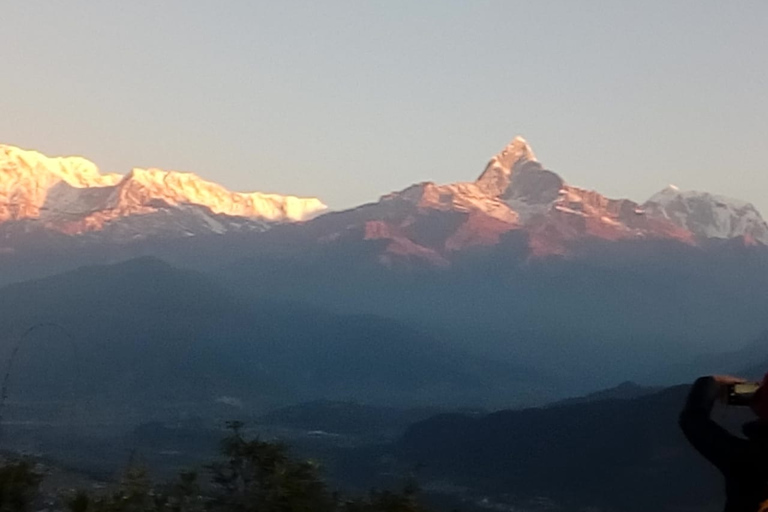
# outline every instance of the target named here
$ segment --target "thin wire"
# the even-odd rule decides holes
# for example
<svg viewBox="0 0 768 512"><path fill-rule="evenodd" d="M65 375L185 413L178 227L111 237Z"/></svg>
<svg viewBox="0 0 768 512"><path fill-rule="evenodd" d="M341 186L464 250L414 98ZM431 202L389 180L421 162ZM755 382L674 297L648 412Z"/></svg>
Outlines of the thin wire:
<svg viewBox="0 0 768 512"><path fill-rule="evenodd" d="M73 400L78 390L79 366L80 360L78 348L75 338L70 331L59 324L54 322L41 322L30 327L20 335L17 342L10 355L0 390L0 434L2 433L3 415L7 399L9 395L11 376L16 358L21 348L29 336L34 332L40 329L51 327L57 329L64 334L68 341L74 357L74 361Z"/></svg>

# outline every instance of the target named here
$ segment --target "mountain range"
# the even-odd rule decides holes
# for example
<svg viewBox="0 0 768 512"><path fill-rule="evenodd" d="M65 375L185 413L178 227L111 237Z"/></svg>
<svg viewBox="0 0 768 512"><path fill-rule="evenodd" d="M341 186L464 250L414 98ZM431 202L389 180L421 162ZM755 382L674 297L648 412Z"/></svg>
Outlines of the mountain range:
<svg viewBox="0 0 768 512"><path fill-rule="evenodd" d="M0 146L0 360L8 361L0 412L4 424L56 420L129 426L149 420L221 419L257 414L277 428L307 429L362 436L373 429L392 437L412 421L392 453L361 451L361 458L378 467L384 459L410 467L420 463L428 491L492 508L607 510L686 510L711 507L720 499L715 491L695 495L702 481L714 483L717 477L687 448L674 423L686 387L665 388L706 372L743 370L752 377L764 373L768 324L768 225L753 206L738 200L667 187L644 202L612 199L572 185L539 162L529 144L519 136L490 161L474 181L448 184L419 183L346 211L328 211L320 199L233 192L188 173L136 169L124 175L103 173L81 157L51 157L9 146ZM434 409L484 409L498 412L430 416Z"/></svg>
<svg viewBox="0 0 768 512"><path fill-rule="evenodd" d="M476 246L492 246L498 244L503 235L515 231L523 231L527 234L529 254L536 256L571 253L578 244L591 240L672 240L691 245L702 245L713 239L725 240L738 239L745 244L768 244L768 226L754 207L743 202L703 193L681 191L669 186L641 205L629 200L608 199L598 193L569 185L557 174L544 168L537 160L529 144L519 136L487 164L485 169L474 182L439 185L429 182L417 184L398 192L383 196L379 202L343 212L331 213L313 222L321 229L321 240L330 240L347 237L386 241L386 248L380 259L385 264L397 259L408 258L447 267L457 254Z"/></svg>
<svg viewBox="0 0 768 512"><path fill-rule="evenodd" d="M489 414L444 414L413 424L399 441L399 457L421 468L420 476L426 488L459 498L454 506L468 509L527 510L608 510L620 512L656 510L681 512L685 510L722 511L723 496L721 477L686 441L677 425L677 418L685 400L688 386L675 386L655 393L630 399L607 399L541 408L499 411ZM468 508L462 501L478 503L482 500L487 507ZM728 412L729 423L738 424L733 412ZM717 414L721 421L727 413L719 409Z"/></svg>
<svg viewBox="0 0 768 512"><path fill-rule="evenodd" d="M157 408L205 415L227 403L232 411L257 411L266 407L320 399L351 400L380 404L501 404L528 400L524 388L539 380L539 391L545 380L536 372L520 365L498 361L447 345L428 332L390 318L367 315L339 314L304 304L245 297L199 272L178 269L154 258L141 258L115 265L86 267L55 276L0 287L0 361L13 360L7 390L12 400L43 401L110 417L145 417Z"/></svg>
<svg viewBox="0 0 768 512"><path fill-rule="evenodd" d="M714 240L736 240L745 245L768 245L768 226L752 204L711 194L685 191L669 186L641 204L625 199L609 199L595 192L569 185L560 175L545 168L536 158L529 144L519 136L493 158L475 181L441 185L426 181L383 196L379 201L348 210L323 214L328 208L318 199L273 194L232 192L189 173L136 168L125 175L101 173L93 163L81 157L47 157L39 153L0 144L0 252L19 252L33 240L52 238L59 244L124 245L149 240L173 240L195 236L253 234L253 244L296 248L298 238L311 245L377 242L379 263L389 266L405 263L445 267L472 248L497 245L510 232L525 232L530 256L568 255L586 242L597 240L670 240L697 247ZM256 234L269 230L278 232L263 241Z"/></svg>
<svg viewBox="0 0 768 512"><path fill-rule="evenodd" d="M538 389L539 400L588 392L628 380L656 384L691 375L723 354L737 352L768 328L768 227L754 206L707 193L685 192L669 186L643 203L613 199L567 184L561 176L544 168L525 139L517 137L490 161L474 181L442 185L422 182L382 197L379 201L343 211L327 212L319 199L234 193L189 174L139 169L124 175L101 174L92 163L79 157L53 158L7 146L0 148L0 284L35 279L90 265L117 264L133 258L159 258L179 269L194 271L185 278L201 312L211 306L201 283L214 283L216 292L240 303L295 304L330 315L345 324L379 332L374 339L419 339L421 347L439 346L452 356L502 365L488 374L511 368L517 382L526 381L525 390ZM214 319L195 334L230 332ZM258 327L243 320L248 314L237 310L238 335ZM152 283L153 264L136 282ZM406 388L393 393L378 388L385 403ZM286 353L296 357L314 346L309 344ZM74 319L89 312L83 306L70 312ZM349 398L345 395L305 396L301 398ZM30 304L30 311L59 308ZM3 294L28 294L8 287ZM77 290L79 280L69 277L70 286ZM357 339L351 327L344 339ZM337 392L348 382L339 378ZM204 345L221 336L215 333Z"/></svg>
<svg viewBox="0 0 768 512"><path fill-rule="evenodd" d="M136 169L125 175L100 173L94 164L80 157L51 158L9 146L0 146L0 284L38 278L89 265L115 264L134 258L157 258L194 272L186 277L194 289L195 281L210 282L245 304L255 301L296 304L342 316L345 321L367 325L380 317L415 330L455 353L465 353L552 376L556 387L573 375L589 373L570 393L587 392L631 379L654 383L694 369L681 370L694 355L716 360L718 354L737 351L768 329L764 305L768 299L768 226L752 205L706 193L684 192L669 186L643 203L613 199L567 184L561 176L543 167L525 139L517 137L487 164L475 181L449 184L420 183L382 197L379 201L343 211L327 212L320 199L232 192L190 174ZM207 309L204 289L199 290L200 309ZM602 372L588 371L596 363Z"/></svg>
<svg viewBox="0 0 768 512"><path fill-rule="evenodd" d="M65 157L49 158L37 152L0 144L0 223L22 225L18 231L48 230L74 236L100 232L104 238L122 242L153 236L189 236L206 233L222 233L241 230L262 230L275 223L303 220L325 210L326 206L317 199L258 193L233 193L216 184L204 180L190 173L135 168L125 175L100 173L95 164L81 157Z"/></svg>

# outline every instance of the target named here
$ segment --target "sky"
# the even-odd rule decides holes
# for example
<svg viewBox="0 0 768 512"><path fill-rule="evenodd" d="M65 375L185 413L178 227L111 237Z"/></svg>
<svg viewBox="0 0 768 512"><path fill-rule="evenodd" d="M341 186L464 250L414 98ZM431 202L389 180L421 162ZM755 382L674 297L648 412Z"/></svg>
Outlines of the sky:
<svg viewBox="0 0 768 512"><path fill-rule="evenodd" d="M614 0L378 0L275 1L226 0L0 0L0 142L55 155L79 154L93 160L105 172L126 172L136 166L193 172L238 191L259 191L319 197L335 209L355 206L420 181L450 182L474 180L488 161L517 134L526 137L542 164L562 175L570 184L641 202L668 184L750 200L768 216L768 3L764 0L645 0L639 3Z"/></svg>

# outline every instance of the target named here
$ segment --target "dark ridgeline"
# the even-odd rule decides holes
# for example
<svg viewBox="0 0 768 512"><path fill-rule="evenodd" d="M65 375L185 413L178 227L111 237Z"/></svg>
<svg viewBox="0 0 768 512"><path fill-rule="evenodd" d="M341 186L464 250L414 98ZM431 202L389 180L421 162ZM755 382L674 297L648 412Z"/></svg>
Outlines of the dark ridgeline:
<svg viewBox="0 0 768 512"><path fill-rule="evenodd" d="M170 427L157 418L254 414L280 406L269 418L280 428L334 430L359 442L369 428L386 437L423 412L423 406L511 408L582 395L629 380L663 386L687 381L699 373L745 368L756 375L768 353L764 338L746 346L768 328L768 226L751 205L721 197L668 188L641 204L574 187L538 163L526 141L517 137L474 182L445 185L423 182L354 209L326 214L306 223L255 225L243 217L215 215L209 206L180 203L161 188L126 198L139 200L97 229L72 236L66 215L53 224L8 217L0 226L0 282L8 283L96 263L123 263L91 267L0 288L0 355L9 356L20 346L8 383L8 413L18 419L34 413L50 420L119 418L119 422L153 421L132 431L157 450L188 425ZM675 423L684 388L670 388L654 394L628 386L539 409L507 410L485 416L440 415L411 427L397 448L402 464L425 463L424 475L439 485L443 481L545 508L547 503L621 511L706 507L715 502L714 476L683 442ZM39 171L23 182L37 199ZM366 454L389 460L389 449L379 446ZM33 325L60 326L25 335ZM85 217L103 218L84 203ZM188 433L190 440L207 438L209 433ZM339 422L323 417L339 413ZM91 193L77 188L78 198Z"/></svg>
<svg viewBox="0 0 768 512"><path fill-rule="evenodd" d="M555 510L609 510L617 512L708 510L721 511L723 501L722 482L718 472L703 461L687 442L679 429L677 420L689 386L678 386L639 398L602 400L584 403L514 411L505 411L479 416L448 414L434 417L411 426L398 444L398 452L403 459L420 466L422 481L449 482L472 489L476 496L490 496L495 501L513 503L524 508L535 503L551 503ZM717 412L720 416L738 420L731 413Z"/></svg>
<svg viewBox="0 0 768 512"><path fill-rule="evenodd" d="M19 351L10 382L11 399L78 399L83 407L125 408L139 414L144 405L193 403L214 405L220 397L232 397L249 411L315 399L351 400L394 405L465 405L512 397L519 383L537 378L536 373L511 363L499 362L444 343L427 331L385 317L332 313L317 307L238 294L215 282L210 276L178 269L150 257L111 266L90 267L53 277L8 286L0 290L1 351L7 357L30 326L46 322L66 330L42 329L29 335ZM71 339L62 339L61 332L71 333Z"/></svg>

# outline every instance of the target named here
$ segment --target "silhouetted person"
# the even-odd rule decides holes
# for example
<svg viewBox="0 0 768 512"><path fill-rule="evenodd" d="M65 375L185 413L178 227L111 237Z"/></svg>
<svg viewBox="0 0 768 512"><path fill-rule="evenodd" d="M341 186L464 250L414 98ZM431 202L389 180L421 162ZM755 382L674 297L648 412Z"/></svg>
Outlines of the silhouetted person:
<svg viewBox="0 0 768 512"><path fill-rule="evenodd" d="M719 399L727 400L728 388L733 384L746 382L744 379L722 376L701 377L694 383L680 417L680 425L689 442L708 460L719 469L725 479L726 501L725 512L768 512L768 374L752 399L750 405L759 419L747 423L741 428L746 438L735 436L711 419L710 414L715 402Z"/></svg>

